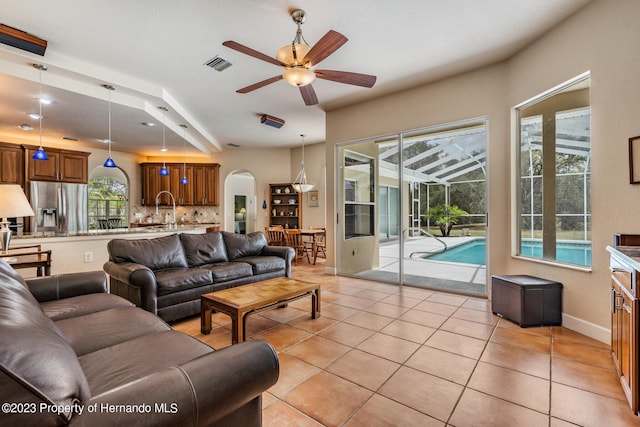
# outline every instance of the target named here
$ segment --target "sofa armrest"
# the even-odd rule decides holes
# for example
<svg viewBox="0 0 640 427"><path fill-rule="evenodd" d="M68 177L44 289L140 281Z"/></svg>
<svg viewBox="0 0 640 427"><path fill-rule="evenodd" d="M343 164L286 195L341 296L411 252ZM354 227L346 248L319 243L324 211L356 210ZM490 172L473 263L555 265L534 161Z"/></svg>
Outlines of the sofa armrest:
<svg viewBox="0 0 640 427"><path fill-rule="evenodd" d="M293 248L284 246L265 246L262 250L261 254L267 256L277 256L283 258L285 262L286 277L291 278L291 264L295 256L295 251Z"/></svg>
<svg viewBox="0 0 640 427"><path fill-rule="evenodd" d="M69 273L34 278L30 278L25 280L31 292L39 302L43 302L56 300L93 293L107 293L107 283L106 276L103 271L90 271L92 272Z"/></svg>
<svg viewBox="0 0 640 427"><path fill-rule="evenodd" d="M117 263L108 260L103 266L104 271L111 277L111 292L126 298L147 311L157 315L157 282L154 272L149 268L143 265L129 262ZM121 289L114 291L114 282L129 287L131 292L125 292ZM132 294L137 294L134 298Z"/></svg>
<svg viewBox="0 0 640 427"><path fill-rule="evenodd" d="M211 425L237 410L260 395L277 382L279 374L279 364L277 354L271 345L264 341L257 340L237 344L205 355L177 367L161 371L91 398L84 406L97 405L98 410L93 412L85 411L82 415L73 417L70 425L88 425L92 427L122 425L148 425L172 427L178 425L191 425L206 426ZM116 412L108 413L100 412L100 408L106 405L149 405L150 412L136 411L132 413Z"/></svg>

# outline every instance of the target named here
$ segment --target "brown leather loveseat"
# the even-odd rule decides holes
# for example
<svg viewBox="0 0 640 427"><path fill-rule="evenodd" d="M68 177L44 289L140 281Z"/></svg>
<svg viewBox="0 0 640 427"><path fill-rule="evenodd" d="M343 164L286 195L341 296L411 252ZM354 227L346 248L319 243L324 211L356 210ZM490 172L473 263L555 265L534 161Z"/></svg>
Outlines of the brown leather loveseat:
<svg viewBox="0 0 640 427"><path fill-rule="evenodd" d="M265 341L249 341L216 351L192 337L173 330L157 316L135 307L127 300L107 293L106 278L103 272L77 273L23 280L5 261L0 260L0 400L3 405L0 414L0 425L9 426L172 426L261 426L261 393L277 382L279 367L276 351Z"/></svg>
<svg viewBox="0 0 640 427"><path fill-rule="evenodd" d="M102 267L110 277L110 292L128 299L136 305L156 315L169 322L200 313L200 296L205 293L279 277L291 277L291 262L296 254L292 248L269 245L262 231L243 235L223 231L201 234L174 234L158 238L133 240L115 239L108 243L109 261Z"/></svg>

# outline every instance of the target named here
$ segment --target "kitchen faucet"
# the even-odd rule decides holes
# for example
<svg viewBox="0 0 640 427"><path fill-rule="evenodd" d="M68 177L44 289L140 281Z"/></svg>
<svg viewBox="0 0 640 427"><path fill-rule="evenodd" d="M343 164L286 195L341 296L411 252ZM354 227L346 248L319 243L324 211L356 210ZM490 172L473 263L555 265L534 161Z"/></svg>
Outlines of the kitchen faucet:
<svg viewBox="0 0 640 427"><path fill-rule="evenodd" d="M173 195L170 191L169 191L164 190L159 192L156 196L155 200L156 210L155 212L157 216L158 214L159 198L161 194L166 193L169 195L172 201L173 211L173 221L174 222L170 223L170 228L172 228L176 226L176 210L175 199Z"/></svg>

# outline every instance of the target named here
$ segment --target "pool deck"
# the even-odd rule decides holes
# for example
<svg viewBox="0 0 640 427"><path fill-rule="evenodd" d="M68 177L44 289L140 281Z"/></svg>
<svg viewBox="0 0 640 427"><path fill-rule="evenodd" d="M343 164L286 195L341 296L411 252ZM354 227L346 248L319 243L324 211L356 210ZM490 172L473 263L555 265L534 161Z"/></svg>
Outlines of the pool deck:
<svg viewBox="0 0 640 427"><path fill-rule="evenodd" d="M421 258L415 253L436 252L442 249L442 244L433 238L425 237L405 238L404 259L404 284L440 289L468 294L486 296L486 288L487 278L486 267L482 265L463 264L443 261L437 261ZM400 265L398 257L399 252L398 241L382 242L379 249L379 267L372 270L361 272L356 276L393 282L398 282ZM468 237L439 237L450 248L479 238L470 236ZM416 254L411 258L412 253Z"/></svg>

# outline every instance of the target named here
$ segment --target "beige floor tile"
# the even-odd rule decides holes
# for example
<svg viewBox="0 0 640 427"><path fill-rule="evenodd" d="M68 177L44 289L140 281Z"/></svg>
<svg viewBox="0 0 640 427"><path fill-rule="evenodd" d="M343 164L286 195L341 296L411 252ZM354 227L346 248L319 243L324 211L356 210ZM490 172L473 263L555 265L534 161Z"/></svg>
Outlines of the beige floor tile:
<svg viewBox="0 0 640 427"><path fill-rule="evenodd" d="M564 359L582 363L607 369L611 367L611 348L606 348L608 349L563 341L554 340L552 346L552 357Z"/></svg>
<svg viewBox="0 0 640 427"><path fill-rule="evenodd" d="M288 325L282 324L261 333L254 335L251 339L261 339L270 343L277 351L281 351L311 336L312 334L297 328Z"/></svg>
<svg viewBox="0 0 640 427"><path fill-rule="evenodd" d="M489 342L486 347L481 357L481 361L510 369L545 379L550 379L551 362L551 358L549 354L533 351L519 346L507 345Z"/></svg>
<svg viewBox="0 0 640 427"><path fill-rule="evenodd" d="M378 331L386 326L395 319L389 317L361 311L345 319L344 318L344 322L358 326L376 331Z"/></svg>
<svg viewBox="0 0 640 427"><path fill-rule="evenodd" d="M438 328L447 320L448 316L443 315L419 310L417 309L412 309L400 317L399 319L405 321L433 328Z"/></svg>
<svg viewBox="0 0 640 427"><path fill-rule="evenodd" d="M419 344L381 333L376 333L376 334L367 339L357 346L356 348L398 363L404 363L420 346Z"/></svg>
<svg viewBox="0 0 640 427"><path fill-rule="evenodd" d="M400 306L381 302L378 302L364 309L364 311L388 317L394 318L398 318L410 309L405 307Z"/></svg>
<svg viewBox="0 0 640 427"><path fill-rule="evenodd" d="M312 336L312 337L290 347L286 351L286 353L297 358L320 368L324 368L350 350L350 347L344 345L318 336Z"/></svg>
<svg viewBox="0 0 640 427"><path fill-rule="evenodd" d="M513 329L509 328L503 328L497 327L489 340L492 342L517 346L521 347L528 350L549 354L551 348L550 343L551 339L548 337L534 335L521 331L522 328Z"/></svg>
<svg viewBox="0 0 640 427"><path fill-rule="evenodd" d="M395 320L383 328L380 332L417 343L422 345L436 330L436 329L421 325L400 320Z"/></svg>
<svg viewBox="0 0 640 427"><path fill-rule="evenodd" d="M427 300L417 304L414 308L417 310L425 311L442 315L447 317L452 315L458 308L455 306L439 303Z"/></svg>
<svg viewBox="0 0 640 427"><path fill-rule="evenodd" d="M550 384L549 380L547 380L522 373L505 368L480 362L474 371L468 384L469 387L489 395L503 399L508 401L543 413L548 414L550 402L549 400Z"/></svg>
<svg viewBox="0 0 640 427"><path fill-rule="evenodd" d="M426 346L419 348L404 365L421 371L456 383L462 385L466 385L477 363L475 359L469 358L441 350Z"/></svg>
<svg viewBox="0 0 640 427"><path fill-rule="evenodd" d="M440 330L437 330L425 343L425 345L467 357L477 359L479 358L484 348L486 341L449 332Z"/></svg>
<svg viewBox="0 0 640 427"><path fill-rule="evenodd" d="M392 361L355 349L353 349L338 359L326 368L327 371L371 390L376 391L401 365Z"/></svg>
<svg viewBox="0 0 640 427"><path fill-rule="evenodd" d="M289 307L283 308L279 308L263 312L259 315L267 318L281 323L285 323L291 320L301 316L307 315L311 310L307 311L287 306Z"/></svg>
<svg viewBox="0 0 640 427"><path fill-rule="evenodd" d="M340 426L345 422L372 396L373 392L327 372L321 372L307 380L287 395L284 400L295 408L323 424L327 426Z"/></svg>
<svg viewBox="0 0 640 427"><path fill-rule="evenodd" d="M369 337L376 333L375 331L346 323L337 323L318 333L319 336L353 347L356 346Z"/></svg>
<svg viewBox="0 0 640 427"><path fill-rule="evenodd" d="M278 401L264 410L262 414L262 423L263 427L284 427L288 426L295 427L321 427L322 424L287 404L281 401Z"/></svg>
<svg viewBox="0 0 640 427"><path fill-rule="evenodd" d="M315 333L323 330L333 325L339 321L326 317L321 316L314 319L309 315L305 316L301 316L291 321L287 322L287 324L306 331L311 333Z"/></svg>
<svg viewBox="0 0 640 427"><path fill-rule="evenodd" d="M446 380L406 367L402 367L379 389L378 393L404 405L428 415L441 421L446 421L450 415L463 390L462 386Z"/></svg>
<svg viewBox="0 0 640 427"><path fill-rule="evenodd" d="M550 329L552 329L553 338L554 342L559 341L565 343L573 343L591 346L601 348L608 350L610 349L610 343L604 343L591 338L585 336L577 332L567 329L568 328L554 326Z"/></svg>
<svg viewBox="0 0 640 427"><path fill-rule="evenodd" d="M397 294L390 295L381 301L382 303L392 304L408 308L412 308L419 304L422 300L417 298L413 298L399 293Z"/></svg>
<svg viewBox="0 0 640 427"><path fill-rule="evenodd" d="M308 378L320 371L320 368L296 358L286 353L279 353L280 373L277 383L267 391L280 398L282 398L289 392Z"/></svg>
<svg viewBox="0 0 640 427"><path fill-rule="evenodd" d="M499 317L495 315L490 312L484 311L478 311L478 310L461 307L451 316L455 318L481 323L493 326L499 321Z"/></svg>
<svg viewBox="0 0 640 427"><path fill-rule="evenodd" d="M439 329L451 332L467 336L484 340L488 340L493 332L493 326L475 322L454 318L448 318Z"/></svg>
<svg viewBox="0 0 640 427"><path fill-rule="evenodd" d="M619 400L560 384L552 383L551 398L551 416L582 426L589 427L615 426L617 427L636 426L640 425L640 420L632 412L626 401Z"/></svg>
<svg viewBox="0 0 640 427"><path fill-rule="evenodd" d="M359 311L359 310L335 304L325 304L323 299L321 307L321 316L338 320L342 320L355 314Z"/></svg>
<svg viewBox="0 0 640 427"><path fill-rule="evenodd" d="M549 416L532 410L480 392L470 389L466 389L451 418L450 424L459 427L475 427L480 426L503 427L548 427L549 423Z"/></svg>
<svg viewBox="0 0 640 427"><path fill-rule="evenodd" d="M367 299L364 299L349 295L343 295L335 299L332 303L336 304L356 309L361 310L371 305L375 304L376 301L371 300Z"/></svg>
<svg viewBox="0 0 640 427"><path fill-rule="evenodd" d="M399 426L406 427L445 427L444 423L426 415L379 395L375 395L344 425L347 427L395 427Z"/></svg>
<svg viewBox="0 0 640 427"><path fill-rule="evenodd" d="M615 370L602 368L562 359L552 358L552 371L551 378L553 382L560 383L595 393L622 400L625 399L624 394Z"/></svg>
<svg viewBox="0 0 640 427"><path fill-rule="evenodd" d="M445 304L458 307L465 303L468 298L467 297L444 293L435 293L427 299L428 301Z"/></svg>
<svg viewBox="0 0 640 427"><path fill-rule="evenodd" d="M355 297L367 299L375 301L380 301L388 297L390 293L381 292L370 289L366 289L352 295Z"/></svg>
<svg viewBox="0 0 640 427"><path fill-rule="evenodd" d="M486 299L479 299L469 298L461 307L480 311L491 312L491 302Z"/></svg>

